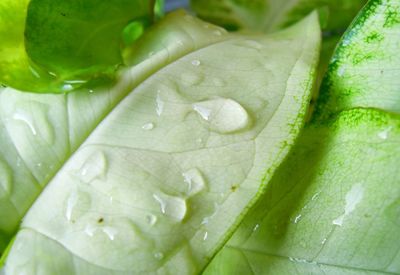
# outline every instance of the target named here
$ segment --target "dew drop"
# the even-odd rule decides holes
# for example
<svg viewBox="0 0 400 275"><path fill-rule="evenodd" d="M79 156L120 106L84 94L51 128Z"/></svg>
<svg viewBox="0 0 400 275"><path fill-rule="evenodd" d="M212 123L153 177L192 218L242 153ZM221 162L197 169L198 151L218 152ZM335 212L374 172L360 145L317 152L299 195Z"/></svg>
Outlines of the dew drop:
<svg viewBox="0 0 400 275"><path fill-rule="evenodd" d="M73 85L69 84L64 84L63 86L62 84L61 90L65 92L72 91L74 89Z"/></svg>
<svg viewBox="0 0 400 275"><path fill-rule="evenodd" d="M360 201L362 200L364 191L363 186L359 183L353 186L350 191L346 194L345 199L345 205L344 214L343 214L331 222L335 225L342 226L345 216L346 216L352 212Z"/></svg>
<svg viewBox="0 0 400 275"><path fill-rule="evenodd" d="M191 63L193 66L197 66L201 65L201 61L197 60L192 60Z"/></svg>
<svg viewBox="0 0 400 275"><path fill-rule="evenodd" d="M110 240L114 240L116 235L118 234L118 230L116 228L108 226L106 226L102 228L102 231L107 235Z"/></svg>
<svg viewBox="0 0 400 275"><path fill-rule="evenodd" d="M196 168L192 168L182 173L183 179L184 177L184 182L186 182L188 186L188 188L187 195L192 196L200 192L205 189L206 185L205 181L200 171Z"/></svg>
<svg viewBox="0 0 400 275"><path fill-rule="evenodd" d="M328 238L324 238L321 242L322 246L323 245L326 243L327 239Z"/></svg>
<svg viewBox="0 0 400 275"><path fill-rule="evenodd" d="M24 111L20 110L18 112L14 113L13 118L14 120L23 122L30 130L35 137L37 134L36 127L35 129L34 123L32 117L25 113Z"/></svg>
<svg viewBox="0 0 400 275"><path fill-rule="evenodd" d="M154 254L154 257L158 260L162 260L164 258L164 254L160 252L158 252Z"/></svg>
<svg viewBox="0 0 400 275"><path fill-rule="evenodd" d="M68 221L73 222L82 215L89 210L91 203L91 201L90 196L86 193L75 190L70 193L70 194L67 199L66 203L66 207L65 216Z"/></svg>
<svg viewBox="0 0 400 275"><path fill-rule="evenodd" d="M393 127L388 127L388 128L378 133L378 137L382 139L382 140L386 140L387 139L392 128Z"/></svg>
<svg viewBox="0 0 400 275"><path fill-rule="evenodd" d="M160 207L160 210L162 214L176 220L181 221L185 218L187 210L186 202L184 199L177 197L170 196L165 194L153 194L153 198L157 201Z"/></svg>
<svg viewBox="0 0 400 275"><path fill-rule="evenodd" d="M300 220L302 216L301 214L300 214L296 216L294 220L294 223L297 224Z"/></svg>
<svg viewBox="0 0 400 275"><path fill-rule="evenodd" d="M203 239L203 241L206 241L208 238L208 233L207 230L204 234Z"/></svg>
<svg viewBox="0 0 400 275"><path fill-rule="evenodd" d="M85 228L85 232L88 236L93 237L98 228L98 227L92 224L87 224Z"/></svg>
<svg viewBox="0 0 400 275"><path fill-rule="evenodd" d="M142 129L147 131L150 130L154 129L154 124L152 123L147 123L143 125L142 128Z"/></svg>
<svg viewBox="0 0 400 275"><path fill-rule="evenodd" d="M193 110L197 112L203 120L207 121L210 129L217 132L222 133L230 133L238 131L244 129L248 127L250 123L250 119L248 114L246 110L237 102L231 99L219 98L214 99L195 103L192 106Z"/></svg>
<svg viewBox="0 0 400 275"><path fill-rule="evenodd" d="M260 225L258 224L256 224L253 228L253 232L255 232L259 229Z"/></svg>
<svg viewBox="0 0 400 275"><path fill-rule="evenodd" d="M10 195L12 190L12 182L13 180L12 171L7 163L5 162L0 158L0 187L4 190L0 190L0 198L3 197Z"/></svg>
<svg viewBox="0 0 400 275"><path fill-rule="evenodd" d="M156 112L158 116L161 116L162 112L163 112L165 103L162 99L160 93L162 92L159 90L157 91L156 104Z"/></svg>
<svg viewBox="0 0 400 275"><path fill-rule="evenodd" d="M157 217L154 215L150 214L146 216L146 220L149 225L151 226L155 225L157 221Z"/></svg>
<svg viewBox="0 0 400 275"><path fill-rule="evenodd" d="M96 179L103 179L105 176L107 172L108 167L107 166L107 161L105 156L103 152L99 151L89 157L82 166L79 171L79 176L83 183L89 183Z"/></svg>

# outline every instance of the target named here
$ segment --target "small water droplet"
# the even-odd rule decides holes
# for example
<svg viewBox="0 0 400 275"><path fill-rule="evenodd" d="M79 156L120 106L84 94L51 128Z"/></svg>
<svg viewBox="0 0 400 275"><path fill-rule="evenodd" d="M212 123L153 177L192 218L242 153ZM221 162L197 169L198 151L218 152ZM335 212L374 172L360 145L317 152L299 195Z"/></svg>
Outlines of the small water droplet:
<svg viewBox="0 0 400 275"><path fill-rule="evenodd" d="M64 84L63 86L62 84L61 90L65 92L72 91L74 89L73 85L69 84Z"/></svg>
<svg viewBox="0 0 400 275"><path fill-rule="evenodd" d="M160 252L158 252L154 254L154 257L158 260L162 260L164 258L164 254Z"/></svg>
<svg viewBox="0 0 400 275"><path fill-rule="evenodd" d="M148 224L152 226L156 224L157 220L157 217L154 215L150 214L146 216L146 220Z"/></svg>
<svg viewBox="0 0 400 275"><path fill-rule="evenodd" d="M386 140L387 139L392 128L393 127L389 127L384 130L378 133L378 137L382 139L382 140Z"/></svg>
<svg viewBox="0 0 400 275"><path fill-rule="evenodd" d="M85 232L88 236L93 237L95 232L97 231L97 226L96 226L92 224L87 224L85 228Z"/></svg>
<svg viewBox="0 0 400 275"><path fill-rule="evenodd" d="M342 226L345 216L346 216L352 212L362 199L364 190L362 185L359 183L354 185L346 195L345 198L345 205L344 214L343 214L331 222L335 225Z"/></svg>
<svg viewBox="0 0 400 275"><path fill-rule="evenodd" d="M187 184L188 185L188 189L187 193L190 197L200 192L205 189L206 185L205 181L200 171L196 168L192 168L182 173L184 180Z"/></svg>
<svg viewBox="0 0 400 275"><path fill-rule="evenodd" d="M65 215L67 220L71 222L73 222L86 212L89 210L91 203L91 199L89 195L87 193L76 190L75 190L70 193L70 194L67 199L66 204L66 208Z"/></svg>
<svg viewBox="0 0 400 275"><path fill-rule="evenodd" d="M154 124L152 123L147 123L143 125L142 128L144 130L148 130L146 131L154 129Z"/></svg>
<svg viewBox="0 0 400 275"><path fill-rule="evenodd" d="M159 203L161 213L172 218L176 220L181 221L185 218L187 210L186 202L184 199L177 197L170 196L165 194L153 194L153 198Z"/></svg>
<svg viewBox="0 0 400 275"><path fill-rule="evenodd" d="M29 66L29 70L31 71L32 75L33 75L37 78L41 78L40 74L36 71L33 67Z"/></svg>
<svg viewBox="0 0 400 275"><path fill-rule="evenodd" d="M26 113L22 110L18 110L15 114L14 112L13 118L14 120L23 122L30 130L35 137L37 134L36 128L35 128L33 120L31 116Z"/></svg>
<svg viewBox="0 0 400 275"><path fill-rule="evenodd" d="M12 190L12 182L13 180L12 171L7 163L0 158L0 185L3 190L4 191L0 191L0 198L3 197L10 195Z"/></svg>
<svg viewBox="0 0 400 275"><path fill-rule="evenodd" d="M294 223L297 224L300 220L302 216L302 214L300 214L296 216L294 220Z"/></svg>
<svg viewBox="0 0 400 275"><path fill-rule="evenodd" d="M114 240L115 236L118 234L118 230L116 228L108 226L106 226L102 228L102 231L107 235L110 240Z"/></svg>
<svg viewBox="0 0 400 275"><path fill-rule="evenodd" d="M326 243L327 239L328 238L324 238L321 242L322 246L323 245Z"/></svg>
<svg viewBox="0 0 400 275"><path fill-rule="evenodd" d="M314 194L311 199L313 202L316 198L317 200L317 198L321 192L318 192Z"/></svg>
<svg viewBox="0 0 400 275"><path fill-rule="evenodd" d="M191 63L193 66L197 66L201 65L201 61L197 60L192 60Z"/></svg>
<svg viewBox="0 0 400 275"><path fill-rule="evenodd" d="M165 103L162 99L160 93L161 95L161 91L159 90L157 91L156 104L156 112L158 116L161 116L162 112L163 112Z"/></svg>
<svg viewBox="0 0 400 275"><path fill-rule="evenodd" d="M108 167L107 166L107 161L105 156L103 152L99 151L97 152L96 152L87 159L80 169L78 173L78 175L82 181L82 182L87 183L89 183L96 179L103 179L105 176L107 172Z"/></svg>
<svg viewBox="0 0 400 275"><path fill-rule="evenodd" d="M340 66L338 69L337 74L340 78L341 77L345 74L346 68L345 66Z"/></svg>
<svg viewBox="0 0 400 275"><path fill-rule="evenodd" d="M256 224L253 228L253 232L255 232L259 229L260 225L258 224Z"/></svg>
<svg viewBox="0 0 400 275"><path fill-rule="evenodd" d="M237 102L231 99L219 98L214 99L195 103L192 106L193 110L199 114L201 118L208 122L208 124L211 130L221 133L230 133L238 131L244 129L248 127L250 123L250 119L248 114L246 110Z"/></svg>
<svg viewBox="0 0 400 275"><path fill-rule="evenodd" d="M206 241L208 238L208 233L207 230L204 234L203 239L203 241Z"/></svg>
<svg viewBox="0 0 400 275"><path fill-rule="evenodd" d="M95 92L91 89L90 88L89 93L93 93Z"/></svg>

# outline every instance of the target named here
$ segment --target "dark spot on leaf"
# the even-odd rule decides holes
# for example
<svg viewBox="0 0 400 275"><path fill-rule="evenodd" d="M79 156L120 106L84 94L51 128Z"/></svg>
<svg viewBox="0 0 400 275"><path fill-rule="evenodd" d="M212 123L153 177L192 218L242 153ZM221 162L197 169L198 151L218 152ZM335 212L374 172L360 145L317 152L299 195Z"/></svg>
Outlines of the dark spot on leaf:
<svg viewBox="0 0 400 275"><path fill-rule="evenodd" d="M98 219L98 223L102 223L104 220L102 217Z"/></svg>
<svg viewBox="0 0 400 275"><path fill-rule="evenodd" d="M238 186L236 185L232 185L231 187L231 191L234 192L237 190Z"/></svg>
<svg viewBox="0 0 400 275"><path fill-rule="evenodd" d="M66 14L61 12L60 15L64 17L66 17Z"/></svg>

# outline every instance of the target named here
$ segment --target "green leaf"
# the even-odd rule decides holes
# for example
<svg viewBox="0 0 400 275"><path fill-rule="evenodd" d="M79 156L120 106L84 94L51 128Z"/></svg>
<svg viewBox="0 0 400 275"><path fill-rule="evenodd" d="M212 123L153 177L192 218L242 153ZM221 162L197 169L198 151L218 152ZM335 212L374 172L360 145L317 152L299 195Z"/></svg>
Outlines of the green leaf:
<svg viewBox="0 0 400 275"><path fill-rule="evenodd" d="M199 16L209 21L232 29L245 28L270 32L290 25L300 20L312 11L316 9L318 10L323 29L328 30L339 30L347 27L348 25L366 1L367 0L342 0L338 1L316 0L305 0L285 1L263 0L248 1L242 0L224 0L220 1L214 0L191 0L192 7Z"/></svg>
<svg viewBox="0 0 400 275"><path fill-rule="evenodd" d="M157 272L191 274L201 270L238 225L250 205L254 204L296 138L302 126L314 79L320 40L320 31L316 14L287 30L270 35L229 35L224 30L178 12L168 16L142 37L137 50L138 57L129 61L136 65L122 72L117 86L93 92L85 91L63 95L43 95L22 93L9 89L2 90L0 97L1 153L6 173L11 180L1 190L0 209L7 205L11 211L0 212L1 230L11 236L17 225L10 217L24 218L5 262L4 274L33 273L39 271L43 274L124 274Z"/></svg>
<svg viewBox="0 0 400 275"><path fill-rule="evenodd" d="M400 94L398 88L400 84L400 52L398 51L400 30L400 5L399 1L384 0L386 1L371 1L359 15L342 39L334 55L327 75L322 88L317 116L323 118L328 117L342 110L357 107L372 107L398 113L400 112Z"/></svg>
<svg viewBox="0 0 400 275"><path fill-rule="evenodd" d="M133 21L140 25L144 28L150 24L154 1L144 0L133 1L127 0L116 0L104 2L93 0L83 1L79 0L65 1L37 0L4 0L0 5L0 36L4 37L0 57L0 81L4 84L18 89L43 93L60 93L67 92L82 85L93 78L104 77L113 78L117 66L121 64L122 31L127 24Z"/></svg>
<svg viewBox="0 0 400 275"><path fill-rule="evenodd" d="M254 210L250 212L232 238L211 263L205 274L239 274L229 272L232 268L242 270L241 274L381 274L386 272L396 274L400 273L400 242L397 234L400 229L400 193L398 164L400 160L400 116L394 115L371 109L355 109L340 113L338 118L329 125L312 125L305 128L299 140L287 159L275 174L264 195ZM236 266L232 266L232 257L234 260Z"/></svg>
<svg viewBox="0 0 400 275"><path fill-rule="evenodd" d="M347 90L361 86L366 105L348 105L345 101L329 102L333 99L323 92L318 108L322 114L326 106L336 108L326 112L336 116L318 116L304 130L288 157L274 175L264 195L248 215L230 240L209 265L205 274L229 274L239 269L242 274L400 274L400 241L397 236L400 229L400 173L398 167L400 160L400 115L390 112L389 103L396 104L397 99L389 95L397 83L396 73L392 71L392 76L382 79L374 74L376 68L385 72L396 70L393 62L388 58L382 58L348 74L345 82L342 77L329 77L338 71L336 66L331 65L324 81L329 81L329 87L336 87L336 97L354 98L347 95ZM349 46L360 41L358 32L363 32L373 25L379 28L379 20L383 14L388 14L399 1L371 1L362 12L344 38L348 43L341 43L337 49L332 64L342 64L352 59L354 55L363 55L371 49L367 47L347 52ZM400 42L399 30L391 29L391 40L375 46L376 51L391 51L390 45L396 45ZM382 87L378 96L371 87ZM375 100L367 101L373 95ZM234 258L235 265L231 264Z"/></svg>

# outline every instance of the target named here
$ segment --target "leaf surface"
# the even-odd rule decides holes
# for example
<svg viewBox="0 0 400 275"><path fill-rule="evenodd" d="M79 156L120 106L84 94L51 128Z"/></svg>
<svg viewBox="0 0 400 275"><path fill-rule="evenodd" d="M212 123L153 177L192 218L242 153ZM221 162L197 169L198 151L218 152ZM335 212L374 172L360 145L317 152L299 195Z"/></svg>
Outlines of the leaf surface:
<svg viewBox="0 0 400 275"><path fill-rule="evenodd" d="M36 182L28 181L27 185L46 187L30 208L19 209L21 213L29 209L9 253L4 266L6 274L31 273L38 269L43 274L66 273L98 274L195 273L202 269L239 223L248 207L256 201L275 169L284 158L302 126L314 79L318 56L320 33L317 17L315 13L294 27L272 35L229 35L219 28L180 13L172 15L143 38L143 55L148 57L124 73L118 86L102 92L70 94L45 98L34 94L29 99L11 90L3 91L0 96L14 100L1 100L4 124L7 129L4 144L8 142L6 157L15 151L25 154L22 158ZM6 194L4 202L17 206L11 199L25 190L24 183L19 188L12 184L13 191ZM3 161L10 167L6 171L12 176L17 167L14 161ZM52 105L57 99L64 108L52 115ZM152 48L158 48L161 42L163 49L152 53ZM154 40L156 33L163 33L160 40ZM65 122L61 124L51 123L52 119ZM56 164L53 170L48 169L52 163ZM165 29L172 30L165 35Z"/></svg>

